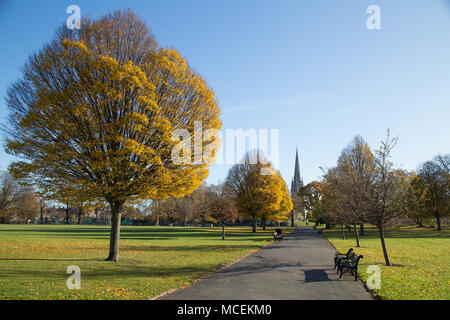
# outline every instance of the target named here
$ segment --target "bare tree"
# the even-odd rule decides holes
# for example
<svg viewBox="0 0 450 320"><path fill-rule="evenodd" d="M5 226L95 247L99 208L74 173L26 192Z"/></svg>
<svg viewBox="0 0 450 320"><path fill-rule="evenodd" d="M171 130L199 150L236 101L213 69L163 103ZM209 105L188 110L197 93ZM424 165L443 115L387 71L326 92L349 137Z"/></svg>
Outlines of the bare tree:
<svg viewBox="0 0 450 320"><path fill-rule="evenodd" d="M225 185L223 185L216 188L217 191L211 195L210 207L211 217L221 223L222 231L222 240L225 240L225 222L231 222L237 219L237 209L233 198L232 197L230 192Z"/></svg>
<svg viewBox="0 0 450 320"><path fill-rule="evenodd" d="M16 214L19 212L18 209L22 209L26 212L24 205L29 199L34 194L32 190L29 186L22 184L13 177L8 171L5 171L0 174L0 223L7 223L11 214Z"/></svg>
<svg viewBox="0 0 450 320"><path fill-rule="evenodd" d="M193 217L195 221L204 224L212 222L211 215L210 217L211 211L211 202L215 197L220 187L213 185L206 185L204 182L201 186L192 193L192 203Z"/></svg>
<svg viewBox="0 0 450 320"><path fill-rule="evenodd" d="M39 209L39 201L33 189L29 187L25 186L21 186L19 189L19 193L16 199L12 204L11 211L14 216L20 221L28 222L33 219L38 215Z"/></svg>
<svg viewBox="0 0 450 320"><path fill-rule="evenodd" d="M361 199L367 206L367 210L364 216L364 220L377 226L385 260L387 266L391 266L391 264L385 240L384 232L387 225L391 220L405 213L405 208L401 200L404 196L401 184L401 178L402 172L393 168L393 163L389 160L392 150L395 146L398 140L397 138L391 138L389 129L386 138L381 144L380 149L376 151L376 155L374 159L375 166L372 175L368 181L363 187L361 194Z"/></svg>

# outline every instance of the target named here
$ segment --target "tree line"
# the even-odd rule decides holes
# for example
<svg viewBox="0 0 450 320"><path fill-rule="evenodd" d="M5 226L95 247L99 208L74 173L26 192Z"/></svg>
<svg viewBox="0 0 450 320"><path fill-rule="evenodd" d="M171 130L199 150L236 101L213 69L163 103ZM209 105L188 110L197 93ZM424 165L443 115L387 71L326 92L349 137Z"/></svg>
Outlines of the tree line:
<svg viewBox="0 0 450 320"><path fill-rule="evenodd" d="M392 151L399 139L391 137L389 129L387 135L377 150L373 151L364 139L360 136L356 136L342 152L335 167L325 169L321 180L312 182L300 189L299 196L304 199L305 207L316 220L326 223L329 228L332 224L340 226L342 237L345 237L344 226L353 226L357 246L360 246L360 235L364 233L364 224L371 224L377 227L386 265L391 265L384 234L386 228L399 218L410 218L420 226L430 219L435 219L437 230L441 230L441 218L449 216L450 192L450 154L438 155L433 159L420 165L417 171L408 171L400 168L396 168L390 159Z"/></svg>
<svg viewBox="0 0 450 320"><path fill-rule="evenodd" d="M268 220L279 225L287 221L293 206L287 186L280 173L274 169L272 165L258 149L247 153L241 162L231 168L224 182L218 185L211 185L203 184L192 193L183 197L172 197L162 200L152 200L150 211L155 224L159 225L161 220L168 222L177 222L184 226L188 224L198 224L205 225L213 223L219 223L223 229L226 223L234 223L238 218L242 222L248 220L252 223L252 231L256 232L258 220L265 231Z"/></svg>

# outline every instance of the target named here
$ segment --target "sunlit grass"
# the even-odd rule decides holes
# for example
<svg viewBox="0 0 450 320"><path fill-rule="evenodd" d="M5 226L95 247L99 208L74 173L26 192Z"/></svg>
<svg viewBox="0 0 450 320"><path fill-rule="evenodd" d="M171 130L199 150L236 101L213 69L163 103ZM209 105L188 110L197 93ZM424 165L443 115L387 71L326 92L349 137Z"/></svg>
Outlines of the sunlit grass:
<svg viewBox="0 0 450 320"><path fill-rule="evenodd" d="M270 243L273 239L273 228L252 235L249 228L227 228L225 241L221 241L221 228L122 227L120 245L120 262L116 263L102 261L108 254L109 236L109 227L100 226L52 225L48 226L30 225L0 225L0 299L149 299L169 290L186 286L220 268L249 254ZM81 268L81 290L69 290L66 285L66 281L69 276L66 272L67 266L76 265Z"/></svg>
<svg viewBox="0 0 450 320"><path fill-rule="evenodd" d="M324 230L323 233L340 252L346 252L350 247L354 248L355 252L364 256L360 263L359 274L365 282L370 275L366 273L368 265L378 265L381 269L381 289L373 291L375 295L385 299L427 299L450 299L450 230L447 226L441 231L429 228L405 227L396 227L390 228L385 232L387 248L393 266L386 267L377 229L370 227L366 228L366 234L360 238L361 247L357 249L354 234L346 231L346 240L341 239L340 230Z"/></svg>

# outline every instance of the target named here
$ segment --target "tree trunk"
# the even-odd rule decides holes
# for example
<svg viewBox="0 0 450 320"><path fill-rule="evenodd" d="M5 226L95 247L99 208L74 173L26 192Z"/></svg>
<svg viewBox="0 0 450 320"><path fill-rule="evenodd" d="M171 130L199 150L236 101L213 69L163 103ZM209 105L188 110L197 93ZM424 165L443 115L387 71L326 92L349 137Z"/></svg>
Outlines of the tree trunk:
<svg viewBox="0 0 450 320"><path fill-rule="evenodd" d="M110 245L109 256L104 261L110 261L119 262L119 244L120 232L121 214L121 210L124 202L114 202L110 203L111 211L111 224Z"/></svg>
<svg viewBox="0 0 450 320"><path fill-rule="evenodd" d="M360 227L360 235L363 236L364 236L365 233L364 224L361 224Z"/></svg>
<svg viewBox="0 0 450 320"><path fill-rule="evenodd" d="M44 209L42 205L40 208L40 224L43 224L44 222L43 217L43 213Z"/></svg>
<svg viewBox="0 0 450 320"><path fill-rule="evenodd" d="M436 212L435 217L436 215L437 229L438 231L442 231L441 230L440 215L439 212Z"/></svg>
<svg viewBox="0 0 450 320"><path fill-rule="evenodd" d="M265 230L266 230L266 220L264 216L262 219L262 229Z"/></svg>
<svg viewBox="0 0 450 320"><path fill-rule="evenodd" d="M378 226L380 238L382 246L384 256L385 260L387 266L391 266L391 264L387 250L385 242L384 233L383 227L382 226Z"/></svg>
<svg viewBox="0 0 450 320"><path fill-rule="evenodd" d="M356 240L356 246L359 247L360 247L359 235L357 227L357 224L354 224L354 228Z"/></svg>
<svg viewBox="0 0 450 320"><path fill-rule="evenodd" d="M295 221L294 217L295 219L294 215L295 217L294 211L292 211L291 220L291 227L294 227L295 226L295 222L294 219Z"/></svg>
<svg viewBox="0 0 450 320"><path fill-rule="evenodd" d="M159 213L157 213L156 217L156 221L155 226L159 227L160 222L159 221Z"/></svg>
<svg viewBox="0 0 450 320"><path fill-rule="evenodd" d="M69 224L69 206L67 203L66 210L66 224Z"/></svg>
<svg viewBox="0 0 450 320"><path fill-rule="evenodd" d="M253 216L252 219L252 232L255 233L256 233L256 216Z"/></svg>
<svg viewBox="0 0 450 320"><path fill-rule="evenodd" d="M222 220L222 240L225 240L225 232L224 223Z"/></svg>
<svg viewBox="0 0 450 320"><path fill-rule="evenodd" d="M80 225L81 223L82 208L80 207L78 210L77 224Z"/></svg>
<svg viewBox="0 0 450 320"><path fill-rule="evenodd" d="M345 234L344 227L341 223L341 236L342 240L345 240Z"/></svg>

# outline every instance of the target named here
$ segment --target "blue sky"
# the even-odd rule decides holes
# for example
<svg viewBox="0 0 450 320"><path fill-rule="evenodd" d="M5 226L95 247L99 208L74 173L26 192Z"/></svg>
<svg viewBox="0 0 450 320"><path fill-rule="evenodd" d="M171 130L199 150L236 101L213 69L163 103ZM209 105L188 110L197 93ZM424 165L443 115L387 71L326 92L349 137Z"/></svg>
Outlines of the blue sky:
<svg viewBox="0 0 450 320"><path fill-rule="evenodd" d="M18 77L21 66L26 62L28 56L52 38L57 27L67 19L66 8L72 4L79 5L83 14L94 18L117 9L132 8L149 26L161 46L176 48L188 61L193 69L200 73L215 91L222 111L223 129L280 129L280 158L279 167L286 181L290 182L294 169L295 148L299 146L301 173L306 183L321 176L320 167L334 166L342 148L357 134L361 134L372 147L377 147L388 128L400 138L391 160L407 169L413 169L438 153L450 153L450 4L444 0L327 0L315 1L285 0L207 0L77 1L46 1L0 0L0 121L4 121L7 113L4 97L8 85ZM366 29L367 6L377 4L381 9L381 30ZM211 167L209 181L213 183L224 179L230 166L218 164ZM1 148L0 153L0 169L6 169L12 159Z"/></svg>

